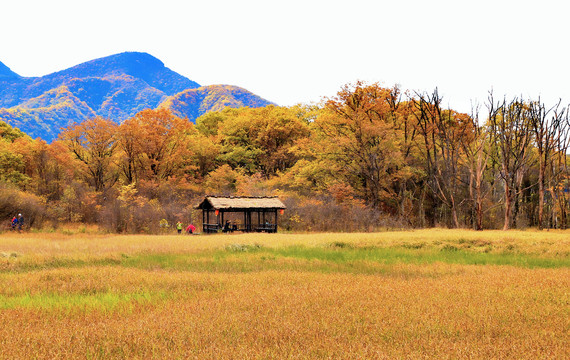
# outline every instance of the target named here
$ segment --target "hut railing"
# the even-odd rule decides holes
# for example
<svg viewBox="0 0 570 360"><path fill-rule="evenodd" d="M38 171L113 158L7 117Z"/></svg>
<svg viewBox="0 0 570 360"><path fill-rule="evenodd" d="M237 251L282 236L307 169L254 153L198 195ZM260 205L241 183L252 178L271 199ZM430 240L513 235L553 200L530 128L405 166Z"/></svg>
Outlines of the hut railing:
<svg viewBox="0 0 570 360"><path fill-rule="evenodd" d="M206 233L215 233L219 231L221 229L219 225L217 224L212 224L204 223L203 226L203 232Z"/></svg>

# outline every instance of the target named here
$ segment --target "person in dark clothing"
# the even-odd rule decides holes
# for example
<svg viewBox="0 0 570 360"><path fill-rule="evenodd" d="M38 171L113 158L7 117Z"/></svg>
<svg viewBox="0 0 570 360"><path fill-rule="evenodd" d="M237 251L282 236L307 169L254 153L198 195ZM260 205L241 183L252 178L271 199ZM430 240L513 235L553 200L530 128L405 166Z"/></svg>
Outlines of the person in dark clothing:
<svg viewBox="0 0 570 360"><path fill-rule="evenodd" d="M227 232L231 231L231 222L228 220L227 219L224 225L222 230L224 233Z"/></svg>
<svg viewBox="0 0 570 360"><path fill-rule="evenodd" d="M17 218L18 224L18 230L21 231L23 227L24 223L24 216L23 218L22 214L18 214L18 220Z"/></svg>

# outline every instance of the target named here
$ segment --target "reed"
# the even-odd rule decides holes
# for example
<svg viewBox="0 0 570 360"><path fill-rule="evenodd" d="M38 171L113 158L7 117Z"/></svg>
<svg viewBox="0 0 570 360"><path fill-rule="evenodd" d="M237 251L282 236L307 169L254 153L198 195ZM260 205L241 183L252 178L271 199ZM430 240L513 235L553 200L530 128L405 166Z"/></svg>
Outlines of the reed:
<svg viewBox="0 0 570 360"><path fill-rule="evenodd" d="M0 236L0 358L95 358L99 359L130 358L138 359L167 358L265 359L348 358L506 358L568 358L570 265L568 232L483 232L436 230L362 234L247 234L204 236L117 236L94 234L13 234Z"/></svg>

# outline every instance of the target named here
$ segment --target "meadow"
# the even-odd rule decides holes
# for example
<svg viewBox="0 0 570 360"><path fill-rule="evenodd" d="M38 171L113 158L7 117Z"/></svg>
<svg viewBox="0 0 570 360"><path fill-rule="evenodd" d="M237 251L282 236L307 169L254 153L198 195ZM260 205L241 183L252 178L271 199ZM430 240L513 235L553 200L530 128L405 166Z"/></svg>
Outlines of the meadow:
<svg viewBox="0 0 570 360"><path fill-rule="evenodd" d="M432 229L428 230L363 233L187 235L110 235L79 233L7 233L0 235L0 359L28 358L159 359L165 358L228 359L399 359L435 358L440 359L570 359L570 231L483 231Z"/></svg>

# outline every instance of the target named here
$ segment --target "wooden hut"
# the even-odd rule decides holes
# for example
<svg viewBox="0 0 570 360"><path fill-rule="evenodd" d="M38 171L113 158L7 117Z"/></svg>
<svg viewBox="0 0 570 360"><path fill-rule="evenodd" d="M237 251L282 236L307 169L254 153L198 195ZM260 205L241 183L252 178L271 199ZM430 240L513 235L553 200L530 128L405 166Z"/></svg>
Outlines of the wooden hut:
<svg viewBox="0 0 570 360"><path fill-rule="evenodd" d="M247 197L207 196L196 208L201 209L203 214L202 221L204 233L208 233L222 231L265 232L277 232L278 214L282 214L286 207L277 197ZM234 219L230 224L230 217Z"/></svg>

